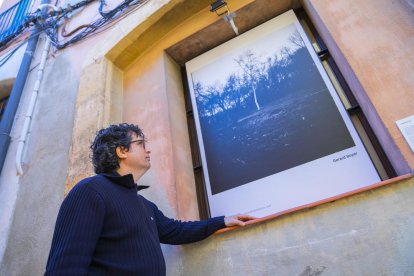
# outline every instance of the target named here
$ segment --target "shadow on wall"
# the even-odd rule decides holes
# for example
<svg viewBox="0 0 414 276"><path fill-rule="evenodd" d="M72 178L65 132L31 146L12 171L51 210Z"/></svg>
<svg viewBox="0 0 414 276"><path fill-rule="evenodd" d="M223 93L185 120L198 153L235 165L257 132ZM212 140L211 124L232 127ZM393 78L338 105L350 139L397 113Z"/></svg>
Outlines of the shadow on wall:
<svg viewBox="0 0 414 276"><path fill-rule="evenodd" d="M321 266L316 268L314 268L311 266L307 266L304 271L298 276L318 276L322 274L322 273L326 268L325 266Z"/></svg>

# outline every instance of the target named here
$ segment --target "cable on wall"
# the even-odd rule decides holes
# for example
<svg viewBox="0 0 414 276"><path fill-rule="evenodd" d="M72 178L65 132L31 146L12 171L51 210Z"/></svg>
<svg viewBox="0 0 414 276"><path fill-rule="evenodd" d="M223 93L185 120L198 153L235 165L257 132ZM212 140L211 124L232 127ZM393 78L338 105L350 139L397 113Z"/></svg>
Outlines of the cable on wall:
<svg viewBox="0 0 414 276"><path fill-rule="evenodd" d="M0 43L0 51L10 46L10 44L14 41L26 31L32 31L36 28L41 31L45 31L53 46L58 49L62 49L68 46L76 43L88 37L107 26L112 26L111 24L116 22L124 17L131 12L145 4L148 0L125 0L118 5L114 9L107 11L102 11L106 0L100 0L100 4L98 10L101 16L101 17L88 24L84 24L77 27L72 31L67 34L64 26L60 35L65 39L59 40L58 32L60 27L65 25L70 16L74 11L86 6L95 1L96 0L84 0L72 5L68 5L64 8L61 7L56 10L50 11L47 13L42 13L39 8L34 12L26 17L25 21L19 26L17 31L4 39ZM14 49L12 53L7 55L7 60L15 53ZM0 66L4 64L6 62L1 62ZM70 39L66 39L73 35ZM28 40L26 38L24 42Z"/></svg>

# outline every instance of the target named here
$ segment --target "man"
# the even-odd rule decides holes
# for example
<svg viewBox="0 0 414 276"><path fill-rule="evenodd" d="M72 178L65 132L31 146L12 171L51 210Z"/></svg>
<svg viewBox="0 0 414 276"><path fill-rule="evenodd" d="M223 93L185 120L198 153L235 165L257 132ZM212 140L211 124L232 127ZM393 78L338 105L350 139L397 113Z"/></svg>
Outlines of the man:
<svg viewBox="0 0 414 276"><path fill-rule="evenodd" d="M138 126L130 124L110 125L99 131L91 146L93 164L96 175L80 181L67 196L61 206L57 220L50 253L46 269L45 275L83 275L88 274L97 275L165 275L166 271L164 258L161 250L160 243L173 244L183 244L198 241L207 237L222 227L238 225L244 227L244 222L254 218L246 215L239 215L228 217L216 217L204 221L182 222L165 217L155 204L147 200L136 192L149 186L140 186L136 184L150 167L150 151L147 147L145 137L141 130Z"/></svg>

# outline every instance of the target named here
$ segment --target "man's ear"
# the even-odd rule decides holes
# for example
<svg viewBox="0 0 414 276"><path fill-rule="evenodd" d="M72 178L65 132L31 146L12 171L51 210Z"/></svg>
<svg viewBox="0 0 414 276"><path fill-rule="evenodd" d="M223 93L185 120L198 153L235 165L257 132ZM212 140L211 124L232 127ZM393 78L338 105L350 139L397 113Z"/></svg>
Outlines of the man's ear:
<svg viewBox="0 0 414 276"><path fill-rule="evenodd" d="M118 158L121 159L125 159L127 156L128 151L127 148L119 146L120 147L116 147L116 153Z"/></svg>

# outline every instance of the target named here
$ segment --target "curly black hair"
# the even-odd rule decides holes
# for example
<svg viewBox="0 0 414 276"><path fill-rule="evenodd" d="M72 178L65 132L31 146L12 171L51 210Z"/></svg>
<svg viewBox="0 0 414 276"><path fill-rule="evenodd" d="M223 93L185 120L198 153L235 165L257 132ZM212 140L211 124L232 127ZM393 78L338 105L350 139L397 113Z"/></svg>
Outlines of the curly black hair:
<svg viewBox="0 0 414 276"><path fill-rule="evenodd" d="M116 152L116 147L123 147L129 150L131 140L134 132L138 137L145 139L143 132L137 125L131 124L123 123L118 125L111 125L106 128L102 129L98 131L95 138L90 147L92 154L91 158L93 163L95 174L104 173L109 173L119 168L119 163L118 158Z"/></svg>

